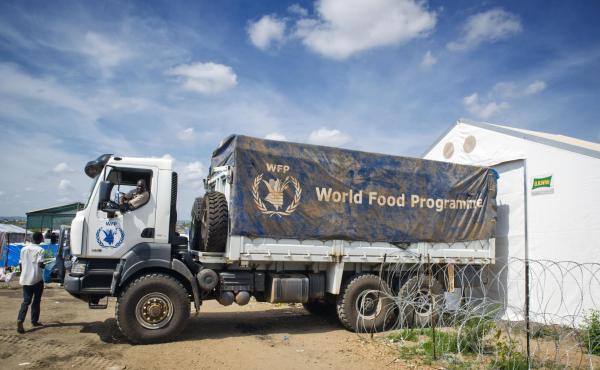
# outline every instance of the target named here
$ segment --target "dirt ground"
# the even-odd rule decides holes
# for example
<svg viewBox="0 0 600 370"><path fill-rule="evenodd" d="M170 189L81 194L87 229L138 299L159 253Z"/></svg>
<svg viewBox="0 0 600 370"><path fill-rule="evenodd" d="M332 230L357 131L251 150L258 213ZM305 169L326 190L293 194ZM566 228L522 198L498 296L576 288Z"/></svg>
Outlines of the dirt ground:
<svg viewBox="0 0 600 370"><path fill-rule="evenodd" d="M366 341L343 329L335 318L324 318L311 315L301 307L253 302L245 306L224 307L213 301L205 302L199 315L192 316L182 335L173 342L151 345L131 345L120 335L114 317L115 302L112 298L106 310L90 310L84 302L78 301L56 286L47 287L43 295L41 319L45 327L32 328L27 317L25 334L16 333L16 318L21 299L21 291L18 285L12 285L10 289L4 286L0 291L0 368L13 369L41 368L148 369L178 368L182 369L201 368L227 369L232 368L255 369L327 369L334 368L357 369L403 368L408 365L399 362L393 349L385 345L382 340Z"/></svg>

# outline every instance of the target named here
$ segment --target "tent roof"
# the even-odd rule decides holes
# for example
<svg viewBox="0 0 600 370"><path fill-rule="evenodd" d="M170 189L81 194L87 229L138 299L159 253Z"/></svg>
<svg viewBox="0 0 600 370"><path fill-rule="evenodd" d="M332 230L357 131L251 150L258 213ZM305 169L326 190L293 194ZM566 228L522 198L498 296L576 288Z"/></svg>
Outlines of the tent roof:
<svg viewBox="0 0 600 370"><path fill-rule="evenodd" d="M10 233L21 234L25 234L26 230L25 229L15 225L7 224L0 224L0 233Z"/></svg>
<svg viewBox="0 0 600 370"><path fill-rule="evenodd" d="M426 154L450 132L457 125L462 124L474 126L512 136L517 137L539 143L552 146L593 157L600 158L600 144L570 137L564 135L554 134L499 125L483 122L477 122L462 118L452 125L427 149Z"/></svg>
<svg viewBox="0 0 600 370"><path fill-rule="evenodd" d="M25 213L27 216L40 215L42 214L47 215L54 215L75 214L79 210L83 208L84 204L80 202L73 203L42 209L37 210L33 210Z"/></svg>

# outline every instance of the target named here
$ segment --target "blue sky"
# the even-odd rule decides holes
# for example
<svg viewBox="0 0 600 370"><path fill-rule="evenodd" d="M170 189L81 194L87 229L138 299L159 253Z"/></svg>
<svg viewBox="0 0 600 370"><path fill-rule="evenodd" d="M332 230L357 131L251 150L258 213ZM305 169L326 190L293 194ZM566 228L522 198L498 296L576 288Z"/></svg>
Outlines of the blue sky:
<svg viewBox="0 0 600 370"><path fill-rule="evenodd" d="M83 164L102 153L173 158L181 179L179 213L187 219L193 198L202 192L201 179L205 176L211 153L221 139L232 133L337 146L401 155L418 156L451 124L461 117L577 137L589 141L600 142L600 21L600 3L593 1L556 1L494 2L383 0L325 0L315 1L64 2L8 1L0 2L0 132L4 152L0 160L0 215L23 215L25 211L83 199L91 181L83 174Z"/></svg>

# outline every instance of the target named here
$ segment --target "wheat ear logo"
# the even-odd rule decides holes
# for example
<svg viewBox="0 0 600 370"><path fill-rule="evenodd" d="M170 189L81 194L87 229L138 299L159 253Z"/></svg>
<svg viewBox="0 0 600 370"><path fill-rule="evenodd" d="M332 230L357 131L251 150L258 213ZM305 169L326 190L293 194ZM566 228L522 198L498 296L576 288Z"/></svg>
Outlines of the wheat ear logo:
<svg viewBox="0 0 600 370"><path fill-rule="evenodd" d="M254 180L252 188L252 193L255 204L258 210L262 213L269 216L276 215L280 217L284 216L288 216L294 212L298 206L301 198L302 189L297 179L292 176L286 176L283 181L278 178L272 178L267 181L263 179L264 174L260 173ZM263 184L267 191L267 195L261 198L260 188ZM290 194L293 186L293 196ZM289 200L285 198L290 198Z"/></svg>

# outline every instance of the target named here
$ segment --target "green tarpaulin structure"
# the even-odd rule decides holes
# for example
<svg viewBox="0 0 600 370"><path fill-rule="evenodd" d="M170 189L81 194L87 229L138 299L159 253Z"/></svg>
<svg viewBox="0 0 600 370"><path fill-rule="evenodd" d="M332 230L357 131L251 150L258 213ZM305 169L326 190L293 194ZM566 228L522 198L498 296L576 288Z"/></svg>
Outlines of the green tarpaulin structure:
<svg viewBox="0 0 600 370"><path fill-rule="evenodd" d="M79 202L43 209L31 211L26 213L27 216L26 229L34 231L43 231L49 229L57 229L62 225L69 225L74 217L77 211L83 208L84 204Z"/></svg>

